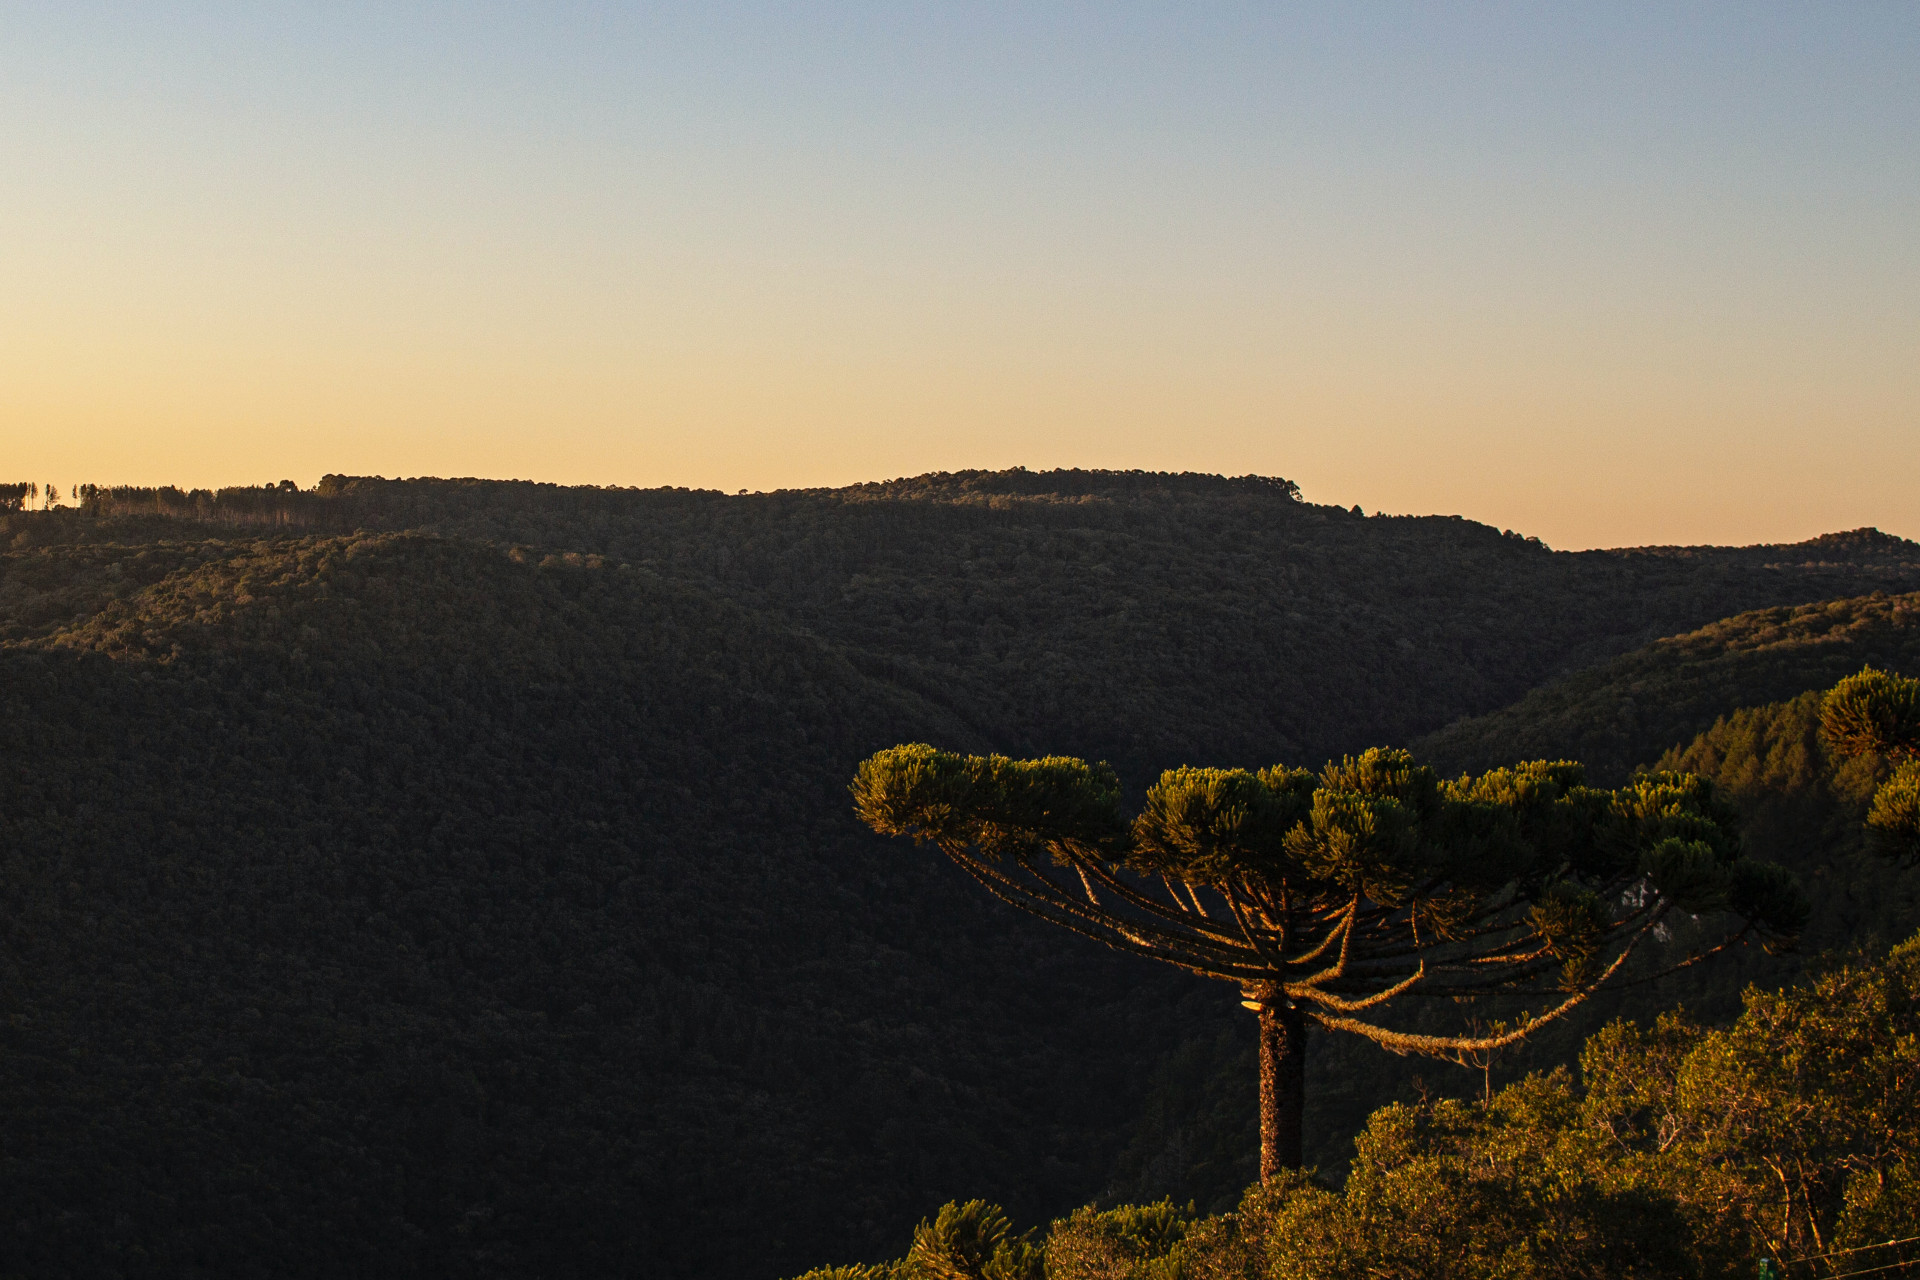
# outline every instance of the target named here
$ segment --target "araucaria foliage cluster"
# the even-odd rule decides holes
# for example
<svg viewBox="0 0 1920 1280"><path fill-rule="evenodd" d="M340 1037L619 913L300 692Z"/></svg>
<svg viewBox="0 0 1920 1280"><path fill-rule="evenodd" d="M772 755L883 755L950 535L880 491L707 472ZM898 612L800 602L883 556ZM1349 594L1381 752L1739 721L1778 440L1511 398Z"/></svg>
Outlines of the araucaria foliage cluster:
<svg viewBox="0 0 1920 1280"><path fill-rule="evenodd" d="M1750 934L1769 941L1790 939L1805 921L1805 900L1784 868L1741 858L1734 816L1699 777L1646 774L1615 790L1586 787L1579 764L1536 761L1444 782L1402 750L1378 748L1332 762L1322 770L1179 768L1164 772L1133 819L1121 814L1121 785L1111 768L1061 756L1034 760L962 755L915 743L879 752L860 766L852 788L858 813L875 831L932 843L1000 899L1089 939L1237 985L1262 1024L1262 1176L1300 1164L1301 1046L1306 1025L1361 1035L1391 1050L1457 1059L1514 1043L1573 1008L1616 974L1670 913L1733 916L1720 946ZM1386 1016L1393 1002L1420 997L1472 998L1498 993L1545 995L1545 1006L1492 1034L1433 1035L1399 1028Z"/></svg>
<svg viewBox="0 0 1920 1280"><path fill-rule="evenodd" d="M1875 793L1865 822L1880 851L1900 861L1920 860L1920 680L1868 668L1842 681L1827 693L1821 708L1821 734L1831 752L1842 759L1879 756L1890 772Z"/></svg>

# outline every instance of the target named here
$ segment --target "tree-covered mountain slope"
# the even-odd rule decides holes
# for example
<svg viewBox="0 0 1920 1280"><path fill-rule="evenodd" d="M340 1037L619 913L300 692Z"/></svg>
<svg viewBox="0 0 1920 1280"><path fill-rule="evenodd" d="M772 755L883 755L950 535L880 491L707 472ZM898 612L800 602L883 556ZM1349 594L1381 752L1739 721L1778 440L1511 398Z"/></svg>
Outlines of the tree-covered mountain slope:
<svg viewBox="0 0 1920 1280"><path fill-rule="evenodd" d="M75 550L99 609L0 653L0 1183L0 1252L21 1275L761 1274L898 1229L926 1203L986 1185L1042 1209L1097 1187L1123 1135L1137 1074L1191 1031L1169 1013L1183 988L1096 949L1061 947L999 912L940 867L863 839L846 816L846 778L864 752L904 737L968 738L941 710L861 674L823 646L648 573L588 562L520 563L500 552L413 535Z"/></svg>
<svg viewBox="0 0 1920 1280"><path fill-rule="evenodd" d="M1302 503L1281 483L1201 477L998 473L815 493L733 496L438 482L336 482L319 493L273 489L176 506L96 496L81 510L0 515L0 1172L0 1254L25 1274L761 1275L875 1251L941 1200L986 1194L1033 1220L1120 1185L1243 1186L1226 1128L1252 1116L1252 1074L1216 1087L1207 1065L1251 1040L1232 992L1150 972L1004 910L933 857L861 835L845 791L856 761L893 742L1106 756L1134 789L1173 762L1307 763L1361 741L1404 741L1575 663L1748 606L1920 587L1920 547L1864 534L1786 548L1562 554L1463 520L1370 518ZM1371 1078L1335 1061L1309 1141L1336 1151L1376 1102Z"/></svg>
<svg viewBox="0 0 1920 1280"><path fill-rule="evenodd" d="M700 587L838 646L863 670L922 693L1012 752L1108 758L1131 777L1182 762L1316 762L1341 751L1413 736L1507 704L1541 681L1746 609L1920 587L1920 545L1867 530L1790 546L1558 553L1522 536L1455 517L1378 517L1301 501L1293 485L1273 478L1017 470L944 474L838 489L749 494L560 487L510 482L329 477L315 490L262 489L191 495L135 490L96 495L89 510L134 519L171 511L245 527L422 528L450 537L609 556Z"/></svg>
<svg viewBox="0 0 1920 1280"><path fill-rule="evenodd" d="M1505 708L1454 723L1415 742L1415 752L1448 770L1478 770L1517 758L1574 758L1586 762L1598 780L1613 782L1709 728L1720 717L1742 708L1791 698L1809 689L1823 689L1868 664L1901 671L1920 671L1920 594L1879 594L1750 611L1665 639L1535 689Z"/></svg>
<svg viewBox="0 0 1920 1280"><path fill-rule="evenodd" d="M1740 710L1723 717L1688 744L1669 750L1655 763L1658 768L1687 770L1708 777L1743 812L1745 845L1751 854L1795 868L1806 887L1815 910L1805 935L1804 953L1891 941L1920 926L1920 879L1871 848L1863 822L1875 787L1887 777L1888 763L1876 757L1835 760L1821 739L1818 716L1824 690L1813 690L1788 700Z"/></svg>

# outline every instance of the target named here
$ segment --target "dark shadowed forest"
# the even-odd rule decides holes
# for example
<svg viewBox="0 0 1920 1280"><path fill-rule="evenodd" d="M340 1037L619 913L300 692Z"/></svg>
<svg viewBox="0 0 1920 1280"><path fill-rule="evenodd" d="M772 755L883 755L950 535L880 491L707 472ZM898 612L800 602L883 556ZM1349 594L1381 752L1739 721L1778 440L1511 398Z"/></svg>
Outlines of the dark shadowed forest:
<svg viewBox="0 0 1920 1280"><path fill-rule="evenodd" d="M1304 1208L1264 1201L1236 1216L1256 1171L1252 1030L1230 990L1097 948L998 905L932 852L881 840L856 822L847 790L857 762L916 740L965 751L1107 760L1135 801L1165 768L1183 764L1313 766L1369 744L1405 745L1446 772L1576 757L1611 785L1638 765L1710 777L1739 810L1749 854L1793 869L1813 915L1789 954L1755 950L1598 999L1580 1015L1479 1072L1316 1040L1309 1049L1316 1104L1306 1118L1328 1258L1374 1229L1366 1215L1399 1211L1392 1153L1436 1125L1470 1164L1477 1144L1559 1151L1566 1115L1612 1116L1624 1135L1637 1106L1620 1092L1722 1042L1766 1033L1741 988L1803 981L1818 956L1886 946L1920 928L1913 874L1869 849L1859 826L1885 761L1830 759L1818 733L1819 693L1866 664L1920 675L1920 546L1869 529L1806 544L1570 552L1457 517L1385 517L1314 505L1283 480L1104 472L955 473L845 489L744 494L329 477L314 490L81 490L75 507L0 514L0 1276L775 1276L902 1255L916 1227L949 1201L949 1236L978 1237L987 1203L1041 1225L1083 1210L1075 1243L1281 1231ZM1656 1071L1607 1023L1685 1005ZM1821 981L1907 983L1912 956ZM1168 1202L1161 1216L1095 1221L1116 1204Z"/></svg>

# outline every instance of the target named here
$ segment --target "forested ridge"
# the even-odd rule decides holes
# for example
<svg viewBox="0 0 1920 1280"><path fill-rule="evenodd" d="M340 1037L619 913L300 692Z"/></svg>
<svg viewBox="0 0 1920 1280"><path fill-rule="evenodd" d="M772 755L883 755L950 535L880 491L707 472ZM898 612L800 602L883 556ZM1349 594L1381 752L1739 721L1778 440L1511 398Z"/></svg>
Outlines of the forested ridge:
<svg viewBox="0 0 1920 1280"><path fill-rule="evenodd" d="M1744 707L1785 699L1830 684L1866 665L1905 671L1920 670L1920 594L1883 593L1749 611L1655 643L1538 687L1500 710L1460 720L1422 738L1415 745L1422 756L1449 770L1479 769L1521 755L1565 756L1582 760L1600 777L1613 781L1711 726L1717 718Z"/></svg>
<svg viewBox="0 0 1920 1280"><path fill-rule="evenodd" d="M390 480L329 476L314 490L94 491L85 509L127 521L179 510L219 528L414 529L495 545L600 555L704 588L769 620L816 634L871 674L936 700L1008 751L1067 751L1149 776L1173 760L1307 760L1432 729L1504 705L1541 681L1746 609L1920 587L1920 545L1865 529L1786 546L1553 553L1535 540L1456 517L1370 516L1304 501L1286 480L1110 471L944 473L840 489L727 495L709 491L600 489L474 480Z"/></svg>
<svg viewBox="0 0 1920 1280"><path fill-rule="evenodd" d="M855 761L894 742L1106 757L1136 789L1173 762L1312 763L1362 742L1407 741L1637 644L1733 614L1882 591L1887 627L1907 625L1898 593L1920 588L1920 547L1868 531L1790 547L1565 554L1461 519L1370 517L1310 504L1269 480L1025 472L937 477L836 491L734 496L331 478L318 492L89 496L81 508L0 516L0 1180L0 1270L26 1275L770 1275L834 1257L881 1257L931 1204L982 1194L1035 1221L1106 1191L1216 1200L1249 1182L1250 1078L1231 1075L1243 1028L1227 994L1058 937L1000 908L938 862L861 834L845 792ZM1406 1076L1361 1069L1309 1134L1324 1163ZM1800 692L1771 685L1712 713Z"/></svg>

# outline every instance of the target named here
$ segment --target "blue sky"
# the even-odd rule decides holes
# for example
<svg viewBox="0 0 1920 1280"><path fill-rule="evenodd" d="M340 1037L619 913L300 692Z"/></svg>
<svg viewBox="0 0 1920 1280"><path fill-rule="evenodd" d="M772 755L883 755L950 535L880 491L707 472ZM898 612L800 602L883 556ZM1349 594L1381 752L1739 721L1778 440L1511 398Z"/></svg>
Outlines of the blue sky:
<svg viewBox="0 0 1920 1280"><path fill-rule="evenodd" d="M574 482L776 488L971 466L1132 466L1288 475L1313 498L1393 511L1451 511L1538 533L1556 546L1790 538L1865 523L1920 537L1920 6L1908 4L1415 6L13 4L0 6L0 456L41 482L247 483L326 472L515 475Z"/></svg>

